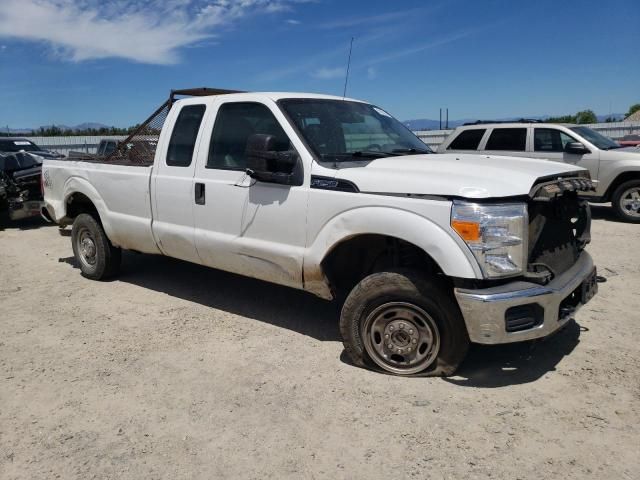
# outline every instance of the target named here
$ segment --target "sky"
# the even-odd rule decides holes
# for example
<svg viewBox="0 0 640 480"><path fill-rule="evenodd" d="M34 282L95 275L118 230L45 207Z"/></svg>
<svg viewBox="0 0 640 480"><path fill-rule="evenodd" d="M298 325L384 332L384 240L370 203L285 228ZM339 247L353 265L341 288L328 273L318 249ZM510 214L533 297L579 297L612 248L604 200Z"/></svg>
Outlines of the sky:
<svg viewBox="0 0 640 480"><path fill-rule="evenodd" d="M569 114L588 108L599 114L624 113L631 104L640 102L640 0L534 0L0 0L0 125L18 128L55 124L74 125L89 121L124 127L140 122L167 98L170 89L204 86L256 91L299 91L342 95L350 41L354 37L347 95L377 104L402 120L439 117L439 108L449 108L450 119Z"/></svg>

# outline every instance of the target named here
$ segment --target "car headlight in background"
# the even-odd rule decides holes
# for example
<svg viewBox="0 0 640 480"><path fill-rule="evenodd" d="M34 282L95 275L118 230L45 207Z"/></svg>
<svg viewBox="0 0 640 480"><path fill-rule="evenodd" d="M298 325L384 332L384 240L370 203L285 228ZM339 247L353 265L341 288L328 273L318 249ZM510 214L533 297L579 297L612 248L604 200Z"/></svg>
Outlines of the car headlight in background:
<svg viewBox="0 0 640 480"><path fill-rule="evenodd" d="M451 226L468 245L479 264L485 278L498 278L521 274L526 270L527 258L528 217L527 206L523 203L495 204L483 204L460 202L454 202L451 217Z"/></svg>

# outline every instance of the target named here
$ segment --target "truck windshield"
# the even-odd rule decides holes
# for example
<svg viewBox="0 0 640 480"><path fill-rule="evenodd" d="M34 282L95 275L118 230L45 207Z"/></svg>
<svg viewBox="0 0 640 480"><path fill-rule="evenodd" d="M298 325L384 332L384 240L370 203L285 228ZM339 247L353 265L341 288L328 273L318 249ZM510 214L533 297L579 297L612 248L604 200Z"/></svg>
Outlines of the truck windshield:
<svg viewBox="0 0 640 480"><path fill-rule="evenodd" d="M32 142L22 139L8 139L0 139L0 152L38 151L42 149Z"/></svg>
<svg viewBox="0 0 640 480"><path fill-rule="evenodd" d="M611 139L587 127L580 126L578 127L571 127L570 129L583 137L594 145L599 149L604 150L608 150L612 149L621 148L621 146L617 143Z"/></svg>
<svg viewBox="0 0 640 480"><path fill-rule="evenodd" d="M370 104L350 101L323 99L283 99L279 104L294 124L308 145L321 160L332 162L349 161L403 155L432 153L429 147L425 144L401 123L383 110Z"/></svg>

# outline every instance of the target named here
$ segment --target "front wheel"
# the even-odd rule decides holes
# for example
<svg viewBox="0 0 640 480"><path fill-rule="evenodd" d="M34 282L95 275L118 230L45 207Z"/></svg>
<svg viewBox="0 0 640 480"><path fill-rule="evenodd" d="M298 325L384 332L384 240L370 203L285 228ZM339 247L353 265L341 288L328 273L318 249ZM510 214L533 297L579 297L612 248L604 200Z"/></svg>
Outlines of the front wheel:
<svg viewBox="0 0 640 480"><path fill-rule="evenodd" d="M620 185L615 191L612 197L612 205L617 215L624 221L632 223L640 223L640 180L631 180Z"/></svg>
<svg viewBox="0 0 640 480"><path fill-rule="evenodd" d="M83 276L95 280L102 280L114 275L119 271L121 260L121 250L111 244L105 233L101 224L92 216L88 214L80 214L75 219L73 223L71 236L73 252L81 270Z"/></svg>
<svg viewBox="0 0 640 480"><path fill-rule="evenodd" d="M356 365L377 368L396 375L444 376L453 374L466 355L470 343L464 322L458 307L449 293L437 286L433 280L425 278L417 272L409 271L375 273L362 280L348 296L342 310L340 324L345 350Z"/></svg>

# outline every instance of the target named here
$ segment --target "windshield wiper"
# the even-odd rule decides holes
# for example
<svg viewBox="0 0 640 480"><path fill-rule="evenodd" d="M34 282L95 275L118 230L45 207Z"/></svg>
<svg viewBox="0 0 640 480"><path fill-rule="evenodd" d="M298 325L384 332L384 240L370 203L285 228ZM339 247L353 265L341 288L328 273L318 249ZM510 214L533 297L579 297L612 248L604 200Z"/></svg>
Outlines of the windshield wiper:
<svg viewBox="0 0 640 480"><path fill-rule="evenodd" d="M392 153L377 151L369 151L365 150L363 151L348 152L342 153L337 153L323 154L322 157L327 158L342 159L363 158L381 158L399 155Z"/></svg>
<svg viewBox="0 0 640 480"><path fill-rule="evenodd" d="M431 151L426 149L406 148L401 148L397 149L393 149L391 152L393 153L400 154L429 154L433 152Z"/></svg>
<svg viewBox="0 0 640 480"><path fill-rule="evenodd" d="M365 150L363 151L359 151L351 152L350 156L356 157L377 158L381 158L385 157L392 156L395 154L391 152L375 151L371 151Z"/></svg>

